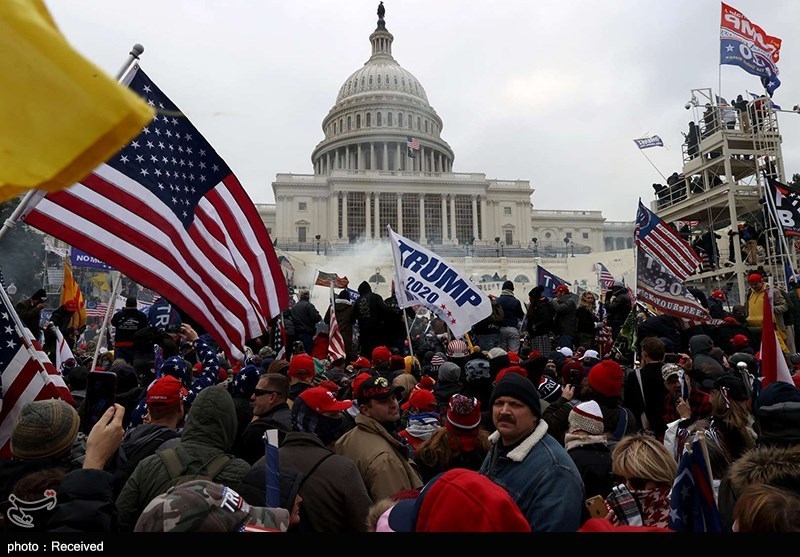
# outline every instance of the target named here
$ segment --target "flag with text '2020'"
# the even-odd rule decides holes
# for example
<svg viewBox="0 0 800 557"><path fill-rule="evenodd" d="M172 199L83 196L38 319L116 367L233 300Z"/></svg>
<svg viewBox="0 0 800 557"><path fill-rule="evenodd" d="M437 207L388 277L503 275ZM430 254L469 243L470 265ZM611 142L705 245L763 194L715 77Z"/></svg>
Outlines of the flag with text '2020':
<svg viewBox="0 0 800 557"><path fill-rule="evenodd" d="M645 207L639 199L635 231L636 244L653 257L665 265L678 279L683 280L694 273L701 263L701 259L688 243L672 228L668 226L654 213Z"/></svg>
<svg viewBox="0 0 800 557"><path fill-rule="evenodd" d="M157 292L184 311L213 336L229 356L242 360L244 342L266 332L268 320L289 305L288 290L270 239L256 209L233 172L173 102L172 102L136 64L123 81L158 112L153 119L132 142L72 187L44 196L24 217L25 222L72 245L105 262L140 284Z"/></svg>
<svg viewBox="0 0 800 557"><path fill-rule="evenodd" d="M766 34L763 29L753 23L737 9L722 3L720 35L720 65L736 65L751 74L762 78L762 83L771 96L779 85L777 64L780 58L781 39Z"/></svg>
<svg viewBox="0 0 800 557"><path fill-rule="evenodd" d="M491 314L491 302L488 296L470 281L468 277L435 253L412 241L394 232L388 227L395 267L395 293L400 307L405 308L420 304L428 308L447 324L454 336L459 337L469 332L472 326Z"/></svg>

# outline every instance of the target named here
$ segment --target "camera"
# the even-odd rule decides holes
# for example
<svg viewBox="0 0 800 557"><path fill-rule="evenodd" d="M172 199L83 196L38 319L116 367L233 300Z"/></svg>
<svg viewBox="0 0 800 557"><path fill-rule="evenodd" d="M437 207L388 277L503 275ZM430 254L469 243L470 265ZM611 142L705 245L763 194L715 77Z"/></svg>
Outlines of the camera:
<svg viewBox="0 0 800 557"><path fill-rule="evenodd" d="M165 327L164 331L167 333L181 333L182 331L181 324L173 324Z"/></svg>
<svg viewBox="0 0 800 557"><path fill-rule="evenodd" d="M681 355L677 353L667 353L664 357L664 362L667 363L679 364L681 360Z"/></svg>
<svg viewBox="0 0 800 557"><path fill-rule="evenodd" d="M692 105L691 104L690 102L687 102L684 106L685 109L688 110L690 109Z"/></svg>

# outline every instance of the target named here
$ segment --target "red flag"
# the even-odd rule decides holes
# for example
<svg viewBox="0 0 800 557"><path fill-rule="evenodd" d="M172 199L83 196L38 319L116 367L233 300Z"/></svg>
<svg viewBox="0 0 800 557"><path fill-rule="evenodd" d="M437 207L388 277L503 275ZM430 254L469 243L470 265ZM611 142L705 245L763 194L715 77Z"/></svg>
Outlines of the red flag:
<svg viewBox="0 0 800 557"><path fill-rule="evenodd" d="M328 347L328 354L331 361L346 358L346 353L342 334L339 328L336 316L334 289L332 284L330 288L331 300L330 321Z"/></svg>
<svg viewBox="0 0 800 557"><path fill-rule="evenodd" d="M774 324L772 308L772 295L770 286L765 286L763 309L762 335L761 342L761 362L762 388L774 382L780 381L793 384L786 360L781 349Z"/></svg>
<svg viewBox="0 0 800 557"><path fill-rule="evenodd" d="M282 270L261 217L234 173L178 107L152 81L137 65L128 75L129 86L159 111L138 137L77 184L44 197L30 211L23 221L100 259L143 286L152 289L183 310L215 338L231 359L243 359L245 341L267 332L269 320L289 306L289 295Z"/></svg>

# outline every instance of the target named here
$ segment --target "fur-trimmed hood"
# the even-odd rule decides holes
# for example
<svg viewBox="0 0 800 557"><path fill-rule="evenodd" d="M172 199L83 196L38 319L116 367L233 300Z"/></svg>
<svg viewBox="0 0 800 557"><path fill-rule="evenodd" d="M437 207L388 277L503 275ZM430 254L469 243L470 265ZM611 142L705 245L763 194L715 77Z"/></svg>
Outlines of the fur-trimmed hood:
<svg viewBox="0 0 800 557"><path fill-rule="evenodd" d="M754 483L762 483L782 487L786 487L800 492L800 445L786 447L776 446L760 446L746 453L731 465L729 472L731 486L738 494L748 485Z"/></svg>

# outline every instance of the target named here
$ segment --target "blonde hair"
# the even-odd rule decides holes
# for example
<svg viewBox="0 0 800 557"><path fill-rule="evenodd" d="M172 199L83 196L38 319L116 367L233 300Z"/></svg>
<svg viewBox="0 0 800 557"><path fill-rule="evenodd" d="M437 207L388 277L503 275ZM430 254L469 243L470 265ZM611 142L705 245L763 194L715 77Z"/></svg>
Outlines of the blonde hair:
<svg viewBox="0 0 800 557"><path fill-rule="evenodd" d="M595 308L595 303L590 303L586 301L586 296L589 295L593 296L596 302L598 298L597 295L590 291L583 291L580 296L578 306L581 307L585 307L594 310Z"/></svg>
<svg viewBox="0 0 800 557"><path fill-rule="evenodd" d="M623 437L614 448L612 454L612 471L615 475L628 478L640 478L671 486L677 473L677 463L663 443L648 435L635 434Z"/></svg>
<svg viewBox="0 0 800 557"><path fill-rule="evenodd" d="M735 400L728 396L728 404L719 389L713 389L710 394L711 412L714 417L719 419L731 429L741 431L743 440L745 444L745 449L750 449L754 447L756 442L757 436L752 427L754 422L754 418L748 407L748 402Z"/></svg>
<svg viewBox="0 0 800 557"><path fill-rule="evenodd" d="M737 501L733 511L733 517L736 523L738 532L800 532L800 498L791 491L764 484L752 484L745 489Z"/></svg>

